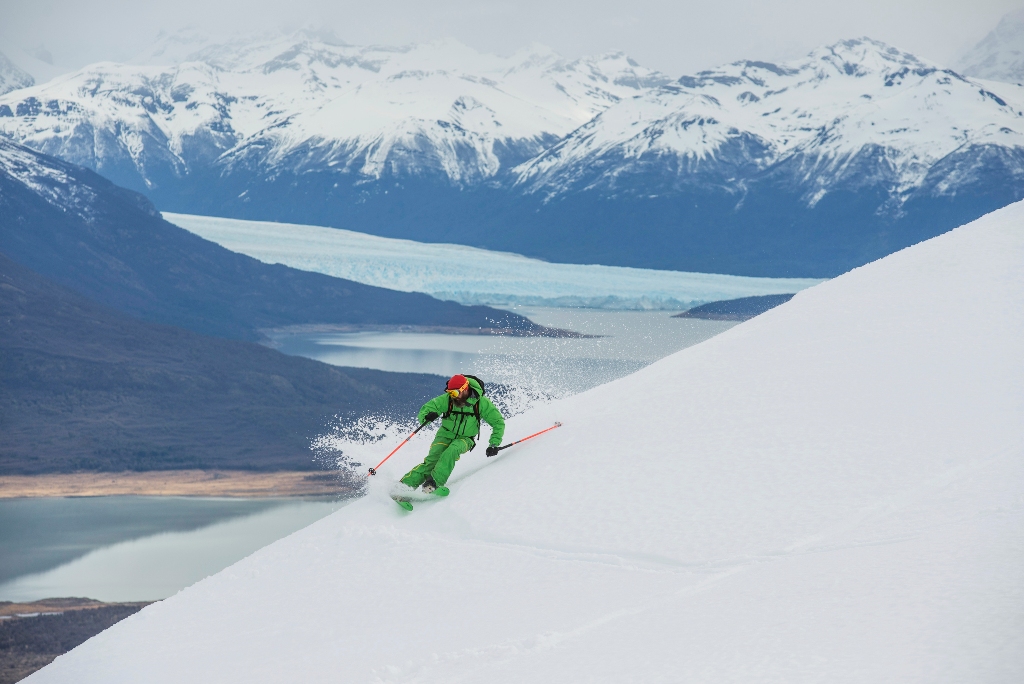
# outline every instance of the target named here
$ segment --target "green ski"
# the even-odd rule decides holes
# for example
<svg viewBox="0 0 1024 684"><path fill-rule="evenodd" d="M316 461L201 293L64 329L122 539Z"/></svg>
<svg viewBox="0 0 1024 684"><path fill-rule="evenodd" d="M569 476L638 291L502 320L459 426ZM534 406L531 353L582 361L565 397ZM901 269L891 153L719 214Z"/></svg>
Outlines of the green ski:
<svg viewBox="0 0 1024 684"><path fill-rule="evenodd" d="M444 486L420 492L392 493L390 496L400 507L408 511L412 511L413 507L412 500L427 500L431 497L446 497L450 494L450 490Z"/></svg>

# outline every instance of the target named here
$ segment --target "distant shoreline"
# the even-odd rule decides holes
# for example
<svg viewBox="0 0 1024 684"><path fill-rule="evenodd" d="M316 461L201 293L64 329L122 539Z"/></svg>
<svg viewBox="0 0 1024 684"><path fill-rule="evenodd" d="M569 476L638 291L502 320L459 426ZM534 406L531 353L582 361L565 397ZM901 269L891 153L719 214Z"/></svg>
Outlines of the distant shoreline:
<svg viewBox="0 0 1024 684"><path fill-rule="evenodd" d="M4 644L0 652L0 684L17 682L49 664L57 657L76 647L88 639L153 602L106 603L86 598L67 597L46 599L24 603L0 601L0 643Z"/></svg>
<svg viewBox="0 0 1024 684"><path fill-rule="evenodd" d="M157 471L105 473L54 473L35 475L0 475L0 499L57 497L134 496L236 497L243 498L324 496L330 496L351 492L349 488L341 483L335 474L328 472L303 472L299 471L261 472L229 470L179 470L175 471Z"/></svg>
<svg viewBox="0 0 1024 684"><path fill-rule="evenodd" d="M333 334L346 334L367 332L384 333L406 333L521 337L538 337L584 339L598 338L603 336L589 334L537 325L531 330L518 330L506 328L473 328L437 325L389 325L367 324L299 324L274 328L261 329L260 333L269 338L275 335L320 333Z"/></svg>

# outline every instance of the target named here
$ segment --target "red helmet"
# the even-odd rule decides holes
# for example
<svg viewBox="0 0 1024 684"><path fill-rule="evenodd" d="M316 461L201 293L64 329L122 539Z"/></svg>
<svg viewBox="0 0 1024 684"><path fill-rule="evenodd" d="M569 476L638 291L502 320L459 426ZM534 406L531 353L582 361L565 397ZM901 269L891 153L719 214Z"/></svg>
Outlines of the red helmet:
<svg viewBox="0 0 1024 684"><path fill-rule="evenodd" d="M448 381L447 390L450 393L454 392L455 396L466 390L469 386L468 379L464 376L460 374L456 374Z"/></svg>

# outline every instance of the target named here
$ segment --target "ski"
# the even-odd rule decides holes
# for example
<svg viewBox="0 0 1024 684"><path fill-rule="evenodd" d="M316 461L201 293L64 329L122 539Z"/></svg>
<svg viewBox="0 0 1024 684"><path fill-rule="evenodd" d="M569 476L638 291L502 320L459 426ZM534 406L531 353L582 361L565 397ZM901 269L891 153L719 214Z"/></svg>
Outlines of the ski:
<svg viewBox="0 0 1024 684"><path fill-rule="evenodd" d="M413 501L425 501L435 497L441 498L446 497L450 494L450 490L446 487L441 486L428 491L422 491L412 490L403 487L401 491L392 492L390 496L399 506L408 511L413 511Z"/></svg>

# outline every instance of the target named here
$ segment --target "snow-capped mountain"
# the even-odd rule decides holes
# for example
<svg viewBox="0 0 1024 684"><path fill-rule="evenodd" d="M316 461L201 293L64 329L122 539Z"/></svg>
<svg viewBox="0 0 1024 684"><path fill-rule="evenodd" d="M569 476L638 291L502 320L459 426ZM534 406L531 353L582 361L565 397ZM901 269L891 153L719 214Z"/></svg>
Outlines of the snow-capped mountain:
<svg viewBox="0 0 1024 684"><path fill-rule="evenodd" d="M53 81L0 96L0 133L42 151L80 163L149 196L160 208L176 212L330 226L422 241L461 243L558 261L759 276L830 277L1024 197L1024 86L971 79L871 39L842 41L787 64L743 61L673 81L618 54L568 61L536 45L507 58L481 54L451 40L397 48L350 46L318 33L301 33L216 43L192 33L166 37L132 64L98 64Z"/></svg>
<svg viewBox="0 0 1024 684"><path fill-rule="evenodd" d="M953 154L966 155L974 148L993 146L1024 152L1024 88L1004 87L998 96L981 84L873 40L847 40L812 52L806 59L780 65L745 61L680 79L605 111L544 153L515 169L518 183L529 191L557 195L577 190L598 190L607 193L670 193L688 185L718 185L735 190L740 198L746 185L768 171L784 176L811 207L835 187L884 187L898 203L927 183L935 193L953 193L967 180L959 168L938 176L935 164Z"/></svg>
<svg viewBox="0 0 1024 684"><path fill-rule="evenodd" d="M1024 82L1024 10L1005 15L992 31L960 60L958 70L965 75L973 77L1020 84Z"/></svg>
<svg viewBox="0 0 1024 684"><path fill-rule="evenodd" d="M227 175L240 165L267 174L336 168L369 180L390 174L409 175L438 174L456 184L492 178L502 167L531 157L617 101L669 80L637 65L621 53L567 62L543 47L534 47L506 58L481 54L452 40L400 48L347 46L320 34L303 31L289 35L211 44L194 35L168 36L138 61L169 60L172 66L97 64L0 102L0 132L37 149L95 169L135 188L154 189L216 164Z"/></svg>
<svg viewBox="0 0 1024 684"><path fill-rule="evenodd" d="M0 52L0 95L19 89L28 87L35 84L35 80L31 75L21 69L16 65L4 54Z"/></svg>
<svg viewBox="0 0 1024 684"><path fill-rule="evenodd" d="M744 61L682 79L611 107L543 153L514 169L517 191L534 196L550 230L557 220L580 242L590 235L610 235L590 250L590 257L600 261L616 254L616 263L761 275L834 275L925 238L1024 196L1024 88L1016 85L972 80L874 40L860 38L817 49L804 59L780 65ZM623 232L643 235L642 240L621 240Z"/></svg>

